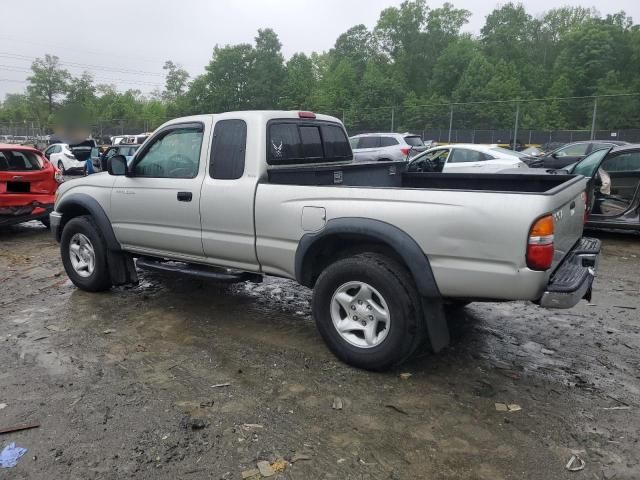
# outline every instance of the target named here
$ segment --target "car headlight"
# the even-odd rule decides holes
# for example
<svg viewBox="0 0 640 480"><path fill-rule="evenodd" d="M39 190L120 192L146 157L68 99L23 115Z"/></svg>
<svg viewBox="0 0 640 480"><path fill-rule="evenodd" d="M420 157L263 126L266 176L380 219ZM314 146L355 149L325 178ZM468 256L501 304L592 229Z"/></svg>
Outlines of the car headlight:
<svg viewBox="0 0 640 480"><path fill-rule="evenodd" d="M55 181L59 184L62 184L65 180L63 175L61 171L56 171L54 175L54 177ZM56 190L56 194L57 196L57 192Z"/></svg>

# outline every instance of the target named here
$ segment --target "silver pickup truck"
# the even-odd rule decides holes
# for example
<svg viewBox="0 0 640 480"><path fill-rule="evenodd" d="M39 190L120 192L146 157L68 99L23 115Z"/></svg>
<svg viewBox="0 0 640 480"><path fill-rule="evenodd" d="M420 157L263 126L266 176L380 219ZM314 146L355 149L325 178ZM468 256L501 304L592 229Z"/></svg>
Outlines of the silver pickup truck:
<svg viewBox="0 0 640 480"><path fill-rule="evenodd" d="M437 174L405 171L405 162L355 163L344 127L336 118L309 112L257 111L194 116L172 120L156 130L139 149L128 166L125 158L117 155L109 160L108 171L61 185L51 218L52 233L61 244L61 256L68 276L79 289L96 292L137 280L136 268L203 277L220 282L261 281L263 275L286 277L313 289L312 311L319 331L331 350L346 363L379 371L404 361L426 338L436 352L449 343L445 310L471 302L528 300L546 307L569 308L590 295L600 247L599 240L582 238L587 182L582 176L538 174Z"/></svg>

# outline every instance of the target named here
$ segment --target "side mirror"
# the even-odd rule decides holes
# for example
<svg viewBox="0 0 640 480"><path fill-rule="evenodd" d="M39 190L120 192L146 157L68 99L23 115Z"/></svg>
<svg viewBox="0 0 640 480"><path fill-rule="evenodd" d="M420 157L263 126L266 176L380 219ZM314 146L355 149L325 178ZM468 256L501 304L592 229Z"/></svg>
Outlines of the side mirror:
<svg viewBox="0 0 640 480"><path fill-rule="evenodd" d="M127 174L127 162L125 157L121 155L115 155L107 160L107 167L109 175L119 176L123 176Z"/></svg>

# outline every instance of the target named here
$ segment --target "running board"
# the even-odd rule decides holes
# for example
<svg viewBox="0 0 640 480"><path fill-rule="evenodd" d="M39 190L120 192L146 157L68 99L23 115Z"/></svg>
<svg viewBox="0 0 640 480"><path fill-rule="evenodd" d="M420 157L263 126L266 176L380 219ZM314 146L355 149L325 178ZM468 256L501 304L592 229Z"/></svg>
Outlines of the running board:
<svg viewBox="0 0 640 480"><path fill-rule="evenodd" d="M248 281L255 283L261 283L263 279L262 275L253 273L214 267L209 267L201 265L169 261L164 261L147 257L139 257L136 262L138 268L145 270L163 273L180 274L207 279L221 283L238 283Z"/></svg>

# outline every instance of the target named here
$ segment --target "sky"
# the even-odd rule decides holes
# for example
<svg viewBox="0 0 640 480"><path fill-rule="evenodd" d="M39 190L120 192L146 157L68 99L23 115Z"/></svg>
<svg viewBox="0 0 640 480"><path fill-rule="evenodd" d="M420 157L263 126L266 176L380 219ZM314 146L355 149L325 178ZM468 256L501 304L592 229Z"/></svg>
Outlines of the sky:
<svg viewBox="0 0 640 480"><path fill-rule="evenodd" d="M300 51L307 53L330 50L339 35L358 23L373 28L383 8L400 5L400 0L105 0L2 0L0 10L3 20L0 32L0 99L7 93L22 92L25 88L31 62L47 53L57 55L72 75L79 75L86 70L93 74L98 83L113 83L120 90L137 88L146 93L163 86L164 80L162 66L165 60L171 60L185 68L193 76L203 72L216 44L252 43L258 29L270 27L279 35L285 59ZM637 24L640 19L640 0L522 0L529 14L537 16L550 9L565 5L595 7L602 15L625 10ZM487 15L502 3L476 0L450 0L458 8L465 8L472 12L471 20L464 30L478 35ZM430 7L436 8L443 3L429 2Z"/></svg>

